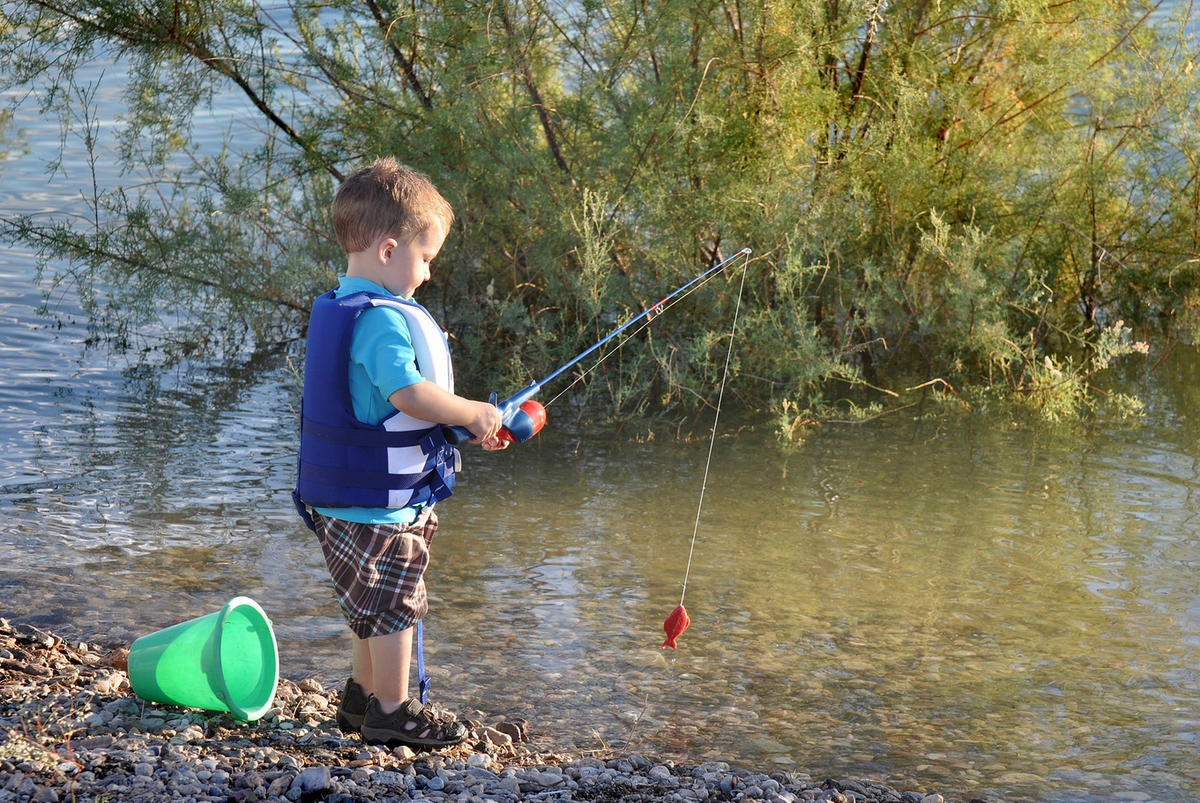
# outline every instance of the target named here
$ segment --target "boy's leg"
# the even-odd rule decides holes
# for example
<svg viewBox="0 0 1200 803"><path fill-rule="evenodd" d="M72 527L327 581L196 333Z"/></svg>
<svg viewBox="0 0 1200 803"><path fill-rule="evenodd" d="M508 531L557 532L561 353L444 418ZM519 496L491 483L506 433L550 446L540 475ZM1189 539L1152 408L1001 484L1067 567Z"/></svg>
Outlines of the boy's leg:
<svg viewBox="0 0 1200 803"><path fill-rule="evenodd" d="M352 647L351 678L360 685L368 697L374 692L373 669L369 644L369 640L360 638L352 633L353 643Z"/></svg>
<svg viewBox="0 0 1200 803"><path fill-rule="evenodd" d="M370 689L373 679L369 648L367 642L352 633L351 679L345 685L336 713L336 720L340 728L345 732L360 732L370 694Z"/></svg>
<svg viewBox="0 0 1200 803"><path fill-rule="evenodd" d="M409 683L411 667L412 635L414 629L410 627L403 630L365 640L369 655L368 660L371 673L369 693L373 694L379 702L382 712L386 714L393 712L408 698Z"/></svg>

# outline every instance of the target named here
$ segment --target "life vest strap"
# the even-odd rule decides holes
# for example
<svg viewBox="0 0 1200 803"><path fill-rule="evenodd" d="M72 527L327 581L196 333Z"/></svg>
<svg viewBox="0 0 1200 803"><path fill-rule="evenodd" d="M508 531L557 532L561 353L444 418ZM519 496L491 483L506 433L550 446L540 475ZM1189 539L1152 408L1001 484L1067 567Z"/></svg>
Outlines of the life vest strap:
<svg viewBox="0 0 1200 803"><path fill-rule="evenodd" d="M387 431L372 429L364 429L360 430L326 425L306 417L302 419L302 434L323 441L336 444L368 448L376 447L403 448L419 445L424 446L425 441L429 436L423 432ZM436 427L434 431L440 433L440 427ZM429 449L422 449L427 454Z"/></svg>
<svg viewBox="0 0 1200 803"><path fill-rule="evenodd" d="M331 486L346 485L361 488L379 490L410 490L424 485L431 479L431 475L426 473L400 474L321 465L303 461L304 476L312 482Z"/></svg>

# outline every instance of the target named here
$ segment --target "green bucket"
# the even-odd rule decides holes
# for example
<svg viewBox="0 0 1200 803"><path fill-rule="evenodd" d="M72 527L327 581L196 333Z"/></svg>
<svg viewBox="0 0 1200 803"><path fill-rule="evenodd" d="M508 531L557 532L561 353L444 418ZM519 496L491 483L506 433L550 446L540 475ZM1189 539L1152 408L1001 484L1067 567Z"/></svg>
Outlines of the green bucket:
<svg viewBox="0 0 1200 803"><path fill-rule="evenodd" d="M270 621L261 607L251 598L240 596L232 599L218 612L196 618L139 638L131 646L128 661L128 674L135 693L144 700L229 713L248 723L260 719L271 706L278 682L278 650Z"/></svg>

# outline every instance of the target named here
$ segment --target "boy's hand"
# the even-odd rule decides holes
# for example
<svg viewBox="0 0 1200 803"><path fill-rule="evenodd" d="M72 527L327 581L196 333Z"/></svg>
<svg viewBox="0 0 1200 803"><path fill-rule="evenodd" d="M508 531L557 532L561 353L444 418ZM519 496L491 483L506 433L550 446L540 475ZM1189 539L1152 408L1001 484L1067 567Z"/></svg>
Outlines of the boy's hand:
<svg viewBox="0 0 1200 803"><path fill-rule="evenodd" d="M510 442L497 436L493 437L480 443L482 449L486 451L497 451L506 449Z"/></svg>
<svg viewBox="0 0 1200 803"><path fill-rule="evenodd" d="M495 438L502 426L502 420L499 410L495 405L485 402L472 402L472 420L466 424L467 428L475 437L469 442L482 444Z"/></svg>

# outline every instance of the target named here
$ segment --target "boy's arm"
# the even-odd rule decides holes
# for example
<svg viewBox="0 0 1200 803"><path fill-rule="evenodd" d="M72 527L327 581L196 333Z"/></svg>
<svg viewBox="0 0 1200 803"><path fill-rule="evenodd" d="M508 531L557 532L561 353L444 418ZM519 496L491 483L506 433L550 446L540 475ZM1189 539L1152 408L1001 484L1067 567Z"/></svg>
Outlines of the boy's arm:
<svg viewBox="0 0 1200 803"><path fill-rule="evenodd" d="M499 409L493 404L469 400L446 391L432 381L421 381L396 390L387 398L395 408L413 417L442 424L463 426L474 435L471 443L481 443L494 437L500 430L502 423Z"/></svg>

